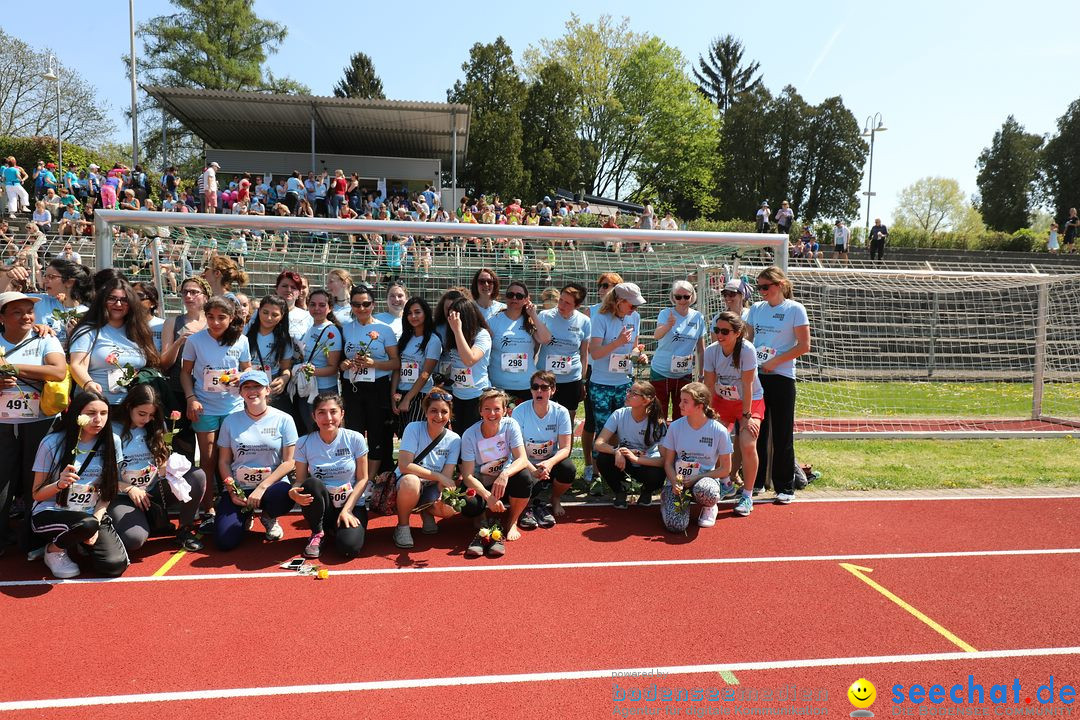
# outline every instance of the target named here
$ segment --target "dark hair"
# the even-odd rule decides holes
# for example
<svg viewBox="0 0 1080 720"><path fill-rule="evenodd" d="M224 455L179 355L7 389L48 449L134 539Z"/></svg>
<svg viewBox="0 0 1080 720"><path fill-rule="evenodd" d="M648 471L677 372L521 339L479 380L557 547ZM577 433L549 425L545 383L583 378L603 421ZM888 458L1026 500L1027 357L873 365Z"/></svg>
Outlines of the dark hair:
<svg viewBox="0 0 1080 720"><path fill-rule="evenodd" d="M648 401L647 409L646 426L643 439L646 449L658 442L666 435L667 425L654 387L650 382L640 381L631 385L631 390L638 393Z"/></svg>
<svg viewBox="0 0 1080 720"><path fill-rule="evenodd" d="M568 292L575 298L576 306L583 304L587 296L587 290L585 286L576 282L567 283L560 291L560 294L564 292Z"/></svg>
<svg viewBox="0 0 1080 720"><path fill-rule="evenodd" d="M148 312L138 300L132 287L123 277L115 277L106 281L96 288L94 298L88 309L71 333L70 338L72 345L76 337L88 332L99 331L109 323L106 306L109 295L116 289L124 291L128 301L128 311L124 319L123 329L126 337L134 342L144 356L147 367L158 367L160 360L159 354L156 349L148 322Z"/></svg>
<svg viewBox="0 0 1080 720"><path fill-rule="evenodd" d="M342 327L340 322L334 314L333 307L335 300L328 290L321 288L316 288L308 292L307 300L310 302L311 298L317 295L321 295L326 297L328 309L327 316L327 320L341 331Z"/></svg>
<svg viewBox="0 0 1080 720"><path fill-rule="evenodd" d="M119 406L121 431L120 435L122 443L130 442L132 435L131 412L135 407L146 404L154 404L155 412L145 427L146 433L146 444L154 460L162 468L169 455L169 449L164 440L164 434L166 430L162 401L152 385L145 383L131 385L126 396Z"/></svg>
<svg viewBox="0 0 1080 720"><path fill-rule="evenodd" d="M93 285L89 268L72 261L60 258L53 258L48 265L60 274L62 281L74 281L70 293L72 299L78 302L86 304L90 303L93 297Z"/></svg>
<svg viewBox="0 0 1080 720"><path fill-rule="evenodd" d="M529 315L522 309L523 327L530 336L534 334L537 328L535 323ZM525 296L525 300L529 300L530 294L528 288L522 281L512 281L507 284L507 292L514 286L520 287L524 292ZM507 308L503 308L499 313L505 313Z"/></svg>
<svg viewBox="0 0 1080 720"><path fill-rule="evenodd" d="M445 292L440 298L434 310L433 317L435 326L439 327L447 323L446 302L450 300L451 304L462 298L471 299L466 288L456 287L452 287Z"/></svg>
<svg viewBox="0 0 1080 720"><path fill-rule="evenodd" d="M478 282L479 278L482 273L488 273L493 279L493 283L491 292L491 296L494 300L498 300L498 294L501 287L499 277L493 270L482 267L474 273L470 286L470 290L474 299L479 297Z"/></svg>
<svg viewBox="0 0 1080 720"><path fill-rule="evenodd" d="M50 473L58 476L61 470L69 464L74 465L77 472L84 460L72 460L82 431L77 422L79 416L90 402L99 401L108 406L108 402L103 395L94 391L85 389L73 396L67 412L61 415L57 431L63 435L60 455L54 458L54 465ZM111 425L108 421L99 433L100 444L97 449L96 457L101 461L101 478L99 489L102 500L111 502L117 493L119 475L117 463L113 461L117 453ZM56 504L61 507L66 506L71 487L61 491L56 497Z"/></svg>
<svg viewBox="0 0 1080 720"><path fill-rule="evenodd" d="M141 290L153 306L150 311L152 313L159 308L159 295L156 288L151 284L139 281L133 284L133 288L137 290Z"/></svg>
<svg viewBox="0 0 1080 720"><path fill-rule="evenodd" d="M740 353L742 346L742 342L746 337L747 331L746 324L738 314L727 311L723 311L715 318L713 322L722 321L727 322L736 333L736 341L731 356L732 367L740 369Z"/></svg>
<svg viewBox="0 0 1080 720"><path fill-rule="evenodd" d="M434 331L435 326L431 307L423 298L415 296L408 299L404 307L402 320L403 328L398 344L399 356L405 349L416 333L406 333L406 328L408 321L408 316L411 306L419 306L422 310L424 317L422 332L422 339L418 349L421 353L425 352L428 343Z"/></svg>
<svg viewBox="0 0 1080 720"><path fill-rule="evenodd" d="M338 407L344 411L344 403L342 397L336 393L327 393L325 394L320 394L311 404L311 409L313 415L321 406L330 402L336 403Z"/></svg>
<svg viewBox="0 0 1080 720"><path fill-rule="evenodd" d="M462 297L454 301L450 308L450 312L457 312L461 319L463 336L470 345L474 343L476 337L481 329L486 330L490 333L490 329L480 310L479 306L469 298Z"/></svg>
<svg viewBox="0 0 1080 720"><path fill-rule="evenodd" d="M115 280L122 280L127 281L126 275L121 271L115 268L104 268L96 272L92 277L92 282L93 290L95 295L100 294L104 286Z"/></svg>
<svg viewBox="0 0 1080 720"><path fill-rule="evenodd" d="M267 295L260 301L259 310L266 305L273 305L281 311L282 317L272 330L272 337L271 352L276 359L278 363L291 355L292 340L288 332L288 307L284 299L276 295ZM251 323L247 336L253 357L259 354L258 343L259 333L261 326L256 313L256 317Z"/></svg>
<svg viewBox="0 0 1080 720"><path fill-rule="evenodd" d="M229 298L222 296L213 296L203 306L204 314L213 309L217 309L226 313L231 319L229 324L217 342L224 347L233 346L242 334L244 322L239 313L239 308L236 302Z"/></svg>

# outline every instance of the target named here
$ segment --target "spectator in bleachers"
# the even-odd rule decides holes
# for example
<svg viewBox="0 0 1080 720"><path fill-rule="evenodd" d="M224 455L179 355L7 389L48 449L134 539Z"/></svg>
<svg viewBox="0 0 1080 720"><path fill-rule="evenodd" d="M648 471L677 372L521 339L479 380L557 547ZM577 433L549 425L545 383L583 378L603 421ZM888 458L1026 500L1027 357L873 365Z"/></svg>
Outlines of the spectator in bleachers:
<svg viewBox="0 0 1080 720"><path fill-rule="evenodd" d="M216 161L208 164L200 177L199 186L203 196L203 212L212 214L217 212L219 187L217 177L217 171L221 167Z"/></svg>
<svg viewBox="0 0 1080 720"><path fill-rule="evenodd" d="M32 228L34 231L48 234L51 230L51 225L53 217L43 200L38 200L35 205L35 209L32 215L32 222L27 224L28 230Z"/></svg>
<svg viewBox="0 0 1080 720"><path fill-rule="evenodd" d="M122 176L124 168L121 164L116 163L112 169L108 172L101 186L101 204L104 209L116 209L120 195L123 189L123 181Z"/></svg>
<svg viewBox="0 0 1080 720"><path fill-rule="evenodd" d="M45 207L50 213L54 220L59 217L61 210L61 204L60 199L56 192L50 187L40 202L43 202Z"/></svg>
<svg viewBox="0 0 1080 720"><path fill-rule="evenodd" d="M794 214L787 200L783 200L780 208L776 212L774 218L777 224L777 232L781 234L789 234L794 220Z"/></svg>
<svg viewBox="0 0 1080 720"><path fill-rule="evenodd" d="M1080 233L1080 216L1078 216L1077 208L1074 207L1069 209L1067 218L1065 223L1062 241L1062 252L1076 253L1076 242L1077 234Z"/></svg>
<svg viewBox="0 0 1080 720"><path fill-rule="evenodd" d="M764 201L756 214L756 229L758 233L766 233L770 232L770 209L767 201Z"/></svg>
<svg viewBox="0 0 1080 720"><path fill-rule="evenodd" d="M73 236L77 235L81 224L81 213L73 206L68 206L63 213L58 228L58 234L61 239L67 236Z"/></svg>
<svg viewBox="0 0 1080 720"><path fill-rule="evenodd" d="M125 210L136 211L141 209L140 202L136 195L135 190L128 188L123 191L123 197L120 202L119 207L120 210Z"/></svg>
<svg viewBox="0 0 1080 720"><path fill-rule="evenodd" d="M301 195L304 191L302 182L299 171L294 171L286 182L286 189L284 203L289 209L291 214L296 214Z"/></svg>
<svg viewBox="0 0 1080 720"><path fill-rule="evenodd" d="M843 221L838 219L835 223L834 236L834 252L833 257L848 261L850 242L850 230L845 225Z"/></svg>
<svg viewBox="0 0 1080 720"><path fill-rule="evenodd" d="M28 178L27 173L18 165L15 156L8 156L2 171L3 183L7 201L7 211L9 216L14 218L17 212L29 212L29 197L23 185Z"/></svg>

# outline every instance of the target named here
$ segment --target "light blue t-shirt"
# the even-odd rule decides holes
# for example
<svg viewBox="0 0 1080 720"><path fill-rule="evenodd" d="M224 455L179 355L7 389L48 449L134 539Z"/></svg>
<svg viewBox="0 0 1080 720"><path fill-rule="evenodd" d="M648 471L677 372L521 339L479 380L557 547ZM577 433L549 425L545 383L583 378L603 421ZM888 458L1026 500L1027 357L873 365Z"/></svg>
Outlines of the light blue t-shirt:
<svg viewBox="0 0 1080 720"><path fill-rule="evenodd" d="M651 444L645 445L645 435L648 425L648 417L639 422L633 418L632 409L628 407L617 408L604 423L603 429L613 433L618 439L611 444L615 447L625 447L651 458L660 458L659 446L660 440L664 435L664 428L659 432Z"/></svg>
<svg viewBox="0 0 1080 720"><path fill-rule="evenodd" d="M477 304L477 306L480 310L485 320L490 323L491 318L506 308L506 304L494 299L490 306L486 308Z"/></svg>
<svg viewBox="0 0 1080 720"><path fill-rule="evenodd" d="M296 307L289 311L287 321L288 319L289 334L295 342L299 343L303 338L308 329L313 325L313 318L306 310Z"/></svg>
<svg viewBox="0 0 1080 720"><path fill-rule="evenodd" d="M526 315L523 313L517 320L511 320L505 312L499 312L488 321L492 337L492 350L489 361L488 375L493 386L505 390L524 390L529 388L530 379L535 370L535 344L533 338L525 328Z"/></svg>
<svg viewBox="0 0 1080 720"><path fill-rule="evenodd" d="M805 308L802 304L790 299L786 299L775 307L764 301L757 302L751 308L746 320L754 329L754 343L759 366L776 355L788 351L796 345L794 328L810 325ZM772 373L794 379L796 374L796 359L779 364Z"/></svg>
<svg viewBox="0 0 1080 720"><path fill-rule="evenodd" d="M477 422L465 431L461 440L461 461L475 461L474 477L482 475L488 478L493 478L499 474L504 466L512 461L512 448L525 447L520 427L512 417L504 416L500 422L498 431L491 438L485 438L481 431L482 421Z"/></svg>
<svg viewBox="0 0 1080 720"><path fill-rule="evenodd" d="M417 464L426 469L433 472L441 472L447 464L458 464L461 448L461 437L447 427L446 433L437 445ZM410 423L406 426L400 441L399 452L404 451L411 452L414 458L428 446L434 438L429 435L426 421L421 420ZM400 477L400 468L396 473Z"/></svg>
<svg viewBox="0 0 1080 720"><path fill-rule="evenodd" d="M368 446L364 436L353 430L341 428L332 443L328 444L322 440L318 431L306 435L297 442L295 460L307 464L308 475L323 482L330 494L335 507L342 507L356 481L356 459L368 455ZM364 506L370 490L370 483L361 498L357 501L357 506Z"/></svg>
<svg viewBox="0 0 1080 720"><path fill-rule="evenodd" d="M280 357L273 349L275 337L273 332L264 335L256 331L256 341L253 345L248 335L249 354L254 368L267 372L269 378L273 379L281 374L281 359L292 359L293 355L291 341L283 348Z"/></svg>
<svg viewBox="0 0 1080 720"><path fill-rule="evenodd" d="M683 478L712 471L715 467L718 458L731 454L733 449L729 433L716 419L707 419L701 428L696 430L691 427L686 417L682 417L670 423L667 433L661 442L661 446L675 452L675 464L676 474Z"/></svg>
<svg viewBox="0 0 1080 720"><path fill-rule="evenodd" d="M382 312L374 315L374 320L378 321L391 327L397 339L400 339L403 329L402 317L395 316L389 312Z"/></svg>
<svg viewBox="0 0 1080 720"><path fill-rule="evenodd" d="M79 475L78 485L100 488L102 469L102 452L97 452L83 468L88 455L98 441L96 437L87 442L79 442L77 446L80 451L77 458L59 458L64 442L64 433L53 433L46 436L37 450L32 471L45 473L54 480L65 466L71 464ZM31 514L36 514L44 510L63 509L74 509L76 505L88 513L92 513L96 504L90 496L92 492L84 492L73 485L68 498L68 506L60 509L56 504L56 496L43 501L35 501ZM120 439L114 435L115 463L122 463L121 444ZM107 427L101 432L112 432Z"/></svg>
<svg viewBox="0 0 1080 720"><path fill-rule="evenodd" d="M390 326L373 320L367 324L362 324L354 318L342 326L344 338L343 360L352 358L364 347L373 360L383 362L389 360L388 347L396 347L397 339ZM372 382L377 379L390 376L393 371L365 368L363 372L351 371L343 374L343 380L356 383ZM375 333L376 337L372 338L370 333Z"/></svg>
<svg viewBox="0 0 1080 720"><path fill-rule="evenodd" d="M160 353L162 349L162 331L164 324L164 319L152 315L149 319L148 323L156 350Z"/></svg>
<svg viewBox="0 0 1080 720"><path fill-rule="evenodd" d="M54 316L52 311L57 310L67 312L73 309L82 315L88 310L87 306L80 304L74 308L65 308L56 298L46 294L31 294L28 296L39 298L38 302L34 304L35 323L48 325L56 333L56 337L64 348L68 344L67 330L67 323ZM160 339L160 329L159 331L158 340Z"/></svg>
<svg viewBox="0 0 1080 720"><path fill-rule="evenodd" d="M716 383L712 391L718 397L724 400L742 400L742 373L748 370L754 370L751 400L763 399L763 390L757 372L756 350L750 342L743 340L739 355L739 369L733 366L732 357L725 355L719 343L712 343L704 350L703 371L716 373Z"/></svg>
<svg viewBox="0 0 1080 720"><path fill-rule="evenodd" d="M127 389L118 385L117 381L123 377L122 367L129 363L136 370L142 369L146 364L145 354L131 339L126 336L124 327L117 328L107 324L100 329L80 328L73 339L69 351L73 354L78 352L89 353L89 363L88 368L90 379L101 386L105 397L110 405L118 404L126 397ZM107 359L112 353L116 353L119 366L108 363Z"/></svg>
<svg viewBox="0 0 1080 720"><path fill-rule="evenodd" d="M0 390L0 424L18 425L47 419L56 416L42 414L40 404L43 381L29 381L21 377L16 377L16 386ZM36 366L44 365L46 354L58 354L63 357L64 351L56 337L36 337L31 329L27 342L11 343L0 334L0 345L5 351L5 361L13 365L22 364ZM12 352L16 347L20 347L16 352Z"/></svg>
<svg viewBox="0 0 1080 720"><path fill-rule="evenodd" d="M239 363L250 362L251 356L247 338L242 335L230 346L223 346L209 334L208 328L193 334L186 342L183 351L182 360L192 362L193 389L197 400L203 405L204 413L208 415L228 415L239 410L244 406L235 379L239 376ZM228 384L220 383L220 378L226 374L234 380Z"/></svg>
<svg viewBox="0 0 1080 720"><path fill-rule="evenodd" d="M414 336L409 339L400 357L401 361L401 367L398 385L399 392L407 392L411 390L428 360L433 360L437 363L442 354L442 343L439 335L433 332L421 353L420 346L423 340L423 336ZM433 386L433 382L430 375L421 389L422 394L430 391Z"/></svg>
<svg viewBox="0 0 1080 720"><path fill-rule="evenodd" d="M658 326L666 325L673 315L676 317L675 325L659 340L651 362L651 370L666 378L680 378L692 374L695 366L694 357L698 341L705 335L705 323L702 314L693 308L689 308L686 316L679 315L674 308L664 308L659 314L657 321Z"/></svg>
<svg viewBox="0 0 1080 720"><path fill-rule="evenodd" d="M122 425L115 421L111 427L115 435L121 439L122 445L121 453L122 459L118 467L121 480L148 491L155 487L159 478L158 468L155 460L147 444L147 437L146 428L130 428L130 438L124 440L122 433Z"/></svg>
<svg viewBox="0 0 1080 720"><path fill-rule="evenodd" d="M350 302L345 302L334 305L332 312L341 325L353 319Z"/></svg>
<svg viewBox="0 0 1080 720"><path fill-rule="evenodd" d="M608 355L598 359L594 358L592 364L591 383L608 386L620 386L629 382L633 369L631 353L638 340L640 321L640 314L635 311L624 318L618 318L614 313L608 314L598 312L591 318L593 339L600 339L600 345L607 345L616 340L624 327L631 327L632 334L630 342L617 347Z"/></svg>
<svg viewBox="0 0 1080 720"><path fill-rule="evenodd" d="M586 343L586 353L592 330L592 320L576 309L569 319L563 318L556 307L539 313L539 317L551 333L552 341L540 346L537 362L538 369L549 371L555 374L557 384L580 380L582 376L581 347L582 342Z"/></svg>
<svg viewBox="0 0 1080 720"><path fill-rule="evenodd" d="M534 403L530 401L517 404L511 416L520 426L528 459L533 463L548 459L559 450L559 436L572 434L572 426L568 410L559 404L549 400L547 414L542 418L538 417L534 407Z"/></svg>
<svg viewBox="0 0 1080 720"><path fill-rule="evenodd" d="M251 419L245 411L235 412L224 419L217 438L217 447L232 449L232 458L230 469L234 479L246 491L252 489L281 464L283 448L296 445L298 438L295 422L289 415L270 406L264 415L256 421ZM279 481L288 482L287 476Z"/></svg>
<svg viewBox="0 0 1080 720"><path fill-rule="evenodd" d="M5 186L11 186L20 184L20 178L18 168L5 165L2 169L2 172Z"/></svg>
<svg viewBox="0 0 1080 720"><path fill-rule="evenodd" d="M449 374L453 385L452 392L455 397L461 399L474 399L479 397L483 390L491 386L488 374L489 359L491 355L492 343L491 336L486 329L480 329L474 339L473 346L480 349L484 354L473 366L466 366L458 353L453 333L449 333L447 359L450 367Z"/></svg>
<svg viewBox="0 0 1080 720"><path fill-rule="evenodd" d="M342 351L342 334L340 329L328 320L318 326L312 324L298 343L303 363L310 363L317 369L329 367L328 352ZM338 386L337 374L329 376L316 378L319 391L330 390L336 390Z"/></svg>

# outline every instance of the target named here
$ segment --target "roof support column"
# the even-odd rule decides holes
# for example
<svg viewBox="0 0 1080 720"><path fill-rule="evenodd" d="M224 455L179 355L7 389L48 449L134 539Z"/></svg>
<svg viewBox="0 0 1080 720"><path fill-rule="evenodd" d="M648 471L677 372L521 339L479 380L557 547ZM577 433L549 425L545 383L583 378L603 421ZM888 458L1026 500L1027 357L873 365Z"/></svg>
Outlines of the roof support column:
<svg viewBox="0 0 1080 720"><path fill-rule="evenodd" d="M313 174L316 170L316 139L315 106L311 105L310 124L310 170Z"/></svg>
<svg viewBox="0 0 1080 720"><path fill-rule="evenodd" d="M451 160L452 170L452 203L451 212L456 212L458 205L457 190L458 186L457 173L457 140L456 113L451 113L452 123L452 156Z"/></svg>

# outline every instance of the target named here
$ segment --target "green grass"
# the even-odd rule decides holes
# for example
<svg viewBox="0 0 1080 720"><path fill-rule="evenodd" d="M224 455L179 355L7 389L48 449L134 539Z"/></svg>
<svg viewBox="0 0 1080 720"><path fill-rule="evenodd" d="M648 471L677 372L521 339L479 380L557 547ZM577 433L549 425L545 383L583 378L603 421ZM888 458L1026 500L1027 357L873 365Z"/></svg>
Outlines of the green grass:
<svg viewBox="0 0 1080 720"><path fill-rule="evenodd" d="M979 417L1030 417L1032 405L1032 387L1031 383L990 382L980 383L935 381L931 382L883 382L879 383L846 381L830 382L807 381L798 384L798 415L802 417L923 416ZM1080 417L1080 383L1047 383L1044 387L1044 411L1050 415Z"/></svg>

